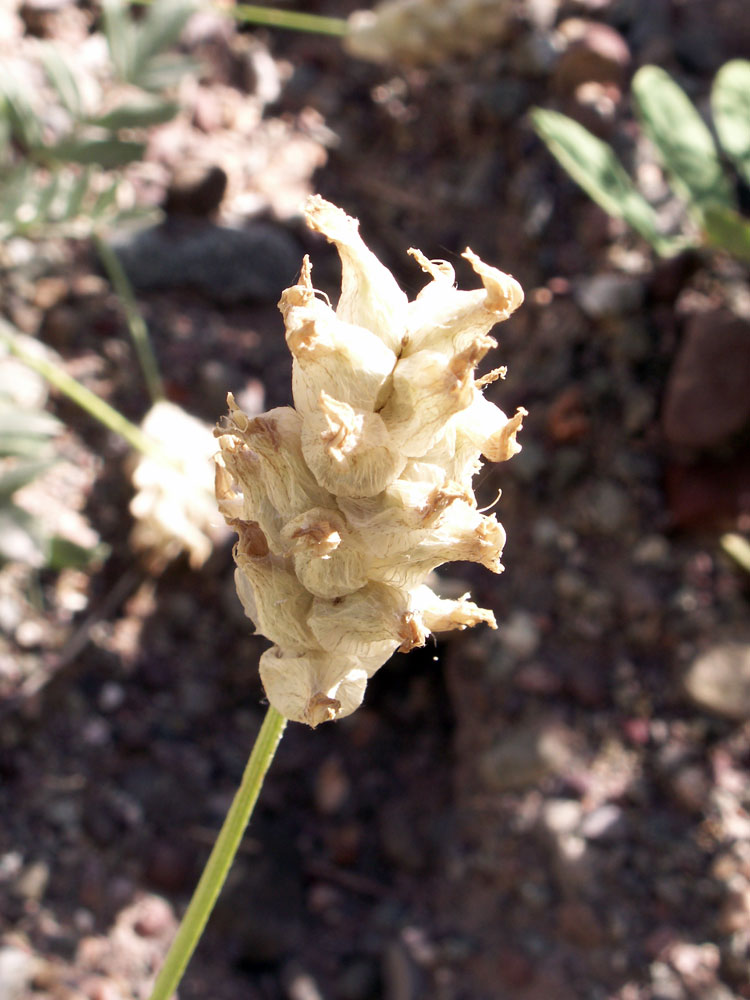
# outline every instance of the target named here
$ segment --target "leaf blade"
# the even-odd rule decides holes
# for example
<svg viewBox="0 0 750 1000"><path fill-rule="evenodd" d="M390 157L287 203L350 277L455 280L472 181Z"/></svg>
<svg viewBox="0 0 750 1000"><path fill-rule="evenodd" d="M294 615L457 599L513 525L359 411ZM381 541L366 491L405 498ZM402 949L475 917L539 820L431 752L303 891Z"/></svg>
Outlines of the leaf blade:
<svg viewBox="0 0 750 1000"><path fill-rule="evenodd" d="M719 205L730 210L734 208L734 200L730 185L724 171L711 133L688 96L666 71L657 66L644 66L635 74L632 84L632 91L643 130L656 147L672 185L697 216L709 205Z"/></svg>

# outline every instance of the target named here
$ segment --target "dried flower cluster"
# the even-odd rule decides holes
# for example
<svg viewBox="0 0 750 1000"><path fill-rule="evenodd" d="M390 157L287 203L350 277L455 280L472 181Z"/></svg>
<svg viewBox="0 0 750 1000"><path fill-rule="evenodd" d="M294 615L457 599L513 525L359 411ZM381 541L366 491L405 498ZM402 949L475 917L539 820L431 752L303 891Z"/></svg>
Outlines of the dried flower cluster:
<svg viewBox="0 0 750 1000"><path fill-rule="evenodd" d="M523 293L515 279L485 264L468 249L464 255L483 282L481 290L456 290L452 267L410 251L431 280L411 304L388 271L362 242L356 221L318 196L307 207L307 223L336 244L342 263L342 291L336 311L314 291L307 257L298 282L283 293L280 306L293 359L293 407L280 407L250 420L229 395L229 414L216 430L221 450L217 460L216 492L221 512L239 536L235 549L237 591L247 614L274 646L261 656L260 673L269 701L287 718L312 725L349 714L361 703L368 678L396 651L423 645L428 634L486 622L495 628L494 615L467 600L442 600L423 582L431 571L447 561L470 560L499 573L505 534L495 517L478 512L471 485L480 457L501 462L520 450L516 438L525 410L509 418L481 394L484 386L503 371L476 380L473 369L496 342L487 332L521 305Z"/></svg>
<svg viewBox="0 0 750 1000"><path fill-rule="evenodd" d="M152 572L161 572L170 561L184 551L188 553L191 566L196 569L203 565L213 550L214 544L227 529L218 527L212 485L212 461L215 450L215 441L210 428L175 404L162 400L153 405L141 424L141 430L156 443L162 445L169 461L150 455L139 455L131 471L131 480L136 491L129 508L135 520L130 542Z"/></svg>
<svg viewBox="0 0 750 1000"><path fill-rule="evenodd" d="M510 17L511 7L509 0L386 0L370 10L356 10L349 18L344 43L349 52L356 57L380 63L394 63L413 66L434 64L456 55L472 55L485 51L504 37Z"/></svg>

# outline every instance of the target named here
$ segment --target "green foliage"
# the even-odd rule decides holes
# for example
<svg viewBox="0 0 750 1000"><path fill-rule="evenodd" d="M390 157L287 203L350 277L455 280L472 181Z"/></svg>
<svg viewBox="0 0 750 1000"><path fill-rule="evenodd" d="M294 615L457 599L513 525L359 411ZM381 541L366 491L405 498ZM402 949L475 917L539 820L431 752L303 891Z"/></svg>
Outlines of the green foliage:
<svg viewBox="0 0 750 1000"><path fill-rule="evenodd" d="M147 90L160 90L173 84L193 65L187 60L167 51L175 45L194 7L194 3L183 0L157 0L149 5L142 23L137 24L128 16L121 0L104 0L102 7L103 29L114 67L120 80Z"/></svg>
<svg viewBox="0 0 750 1000"><path fill-rule="evenodd" d="M726 171L712 135L688 96L663 69L648 65L636 73L632 86L633 99L644 131L653 144L674 192L685 202L699 233L667 236L660 231L656 213L639 192L611 148L567 116L537 107L531 114L533 127L565 170L608 214L625 220L662 255L669 256L689 246L709 245L750 263L750 222L738 213L731 180ZM725 150L743 177L750 176L750 62L734 59L718 72L712 92L712 105L717 132Z"/></svg>
<svg viewBox="0 0 750 1000"><path fill-rule="evenodd" d="M193 0L154 0L140 24L133 21L123 0L104 0L102 25L111 59L112 86L127 84L128 94L113 105L109 94L106 109L86 109L75 67L57 46L49 42L39 46L39 57L48 83L59 103L59 113L51 114L49 104L38 111L33 96L8 72L0 69L0 239L17 233L32 235L60 230L81 236L136 213L118 211L118 191L122 168L143 158L146 143L138 132L172 119L179 106L164 93L194 64L171 50L194 7ZM67 121L67 129L51 136L48 121Z"/></svg>
<svg viewBox="0 0 750 1000"><path fill-rule="evenodd" d="M85 565L94 553L49 532L40 521L13 501L18 490L34 481L54 464L54 439L63 428L58 420L43 410L22 407L14 390L14 374L3 368L0 360L0 563L11 560L22 561L38 567L46 566L56 568Z"/></svg>
<svg viewBox="0 0 750 1000"><path fill-rule="evenodd" d="M729 209L735 208L729 182L724 172L712 135L687 95L663 69L655 66L644 66L636 73L632 82L632 93L644 131L656 148L671 183L675 190L698 216L706 205L714 205Z"/></svg>
<svg viewBox="0 0 750 1000"><path fill-rule="evenodd" d="M750 185L750 61L738 59L726 63L717 73L712 90L711 99L713 118L717 133L723 148L746 183Z"/></svg>
<svg viewBox="0 0 750 1000"><path fill-rule="evenodd" d="M638 191L611 147L572 119L558 112L536 108L531 113L532 122L536 131L565 170L608 214L623 219L661 253L675 253L680 247L678 241L668 239L659 233L657 216L653 209Z"/></svg>

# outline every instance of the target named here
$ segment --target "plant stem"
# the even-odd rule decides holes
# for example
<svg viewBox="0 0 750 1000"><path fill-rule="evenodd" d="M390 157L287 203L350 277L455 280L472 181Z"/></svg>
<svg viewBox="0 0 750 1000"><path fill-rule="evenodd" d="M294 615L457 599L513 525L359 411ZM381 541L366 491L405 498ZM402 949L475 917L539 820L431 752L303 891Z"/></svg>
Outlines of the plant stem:
<svg viewBox="0 0 750 1000"><path fill-rule="evenodd" d="M266 26L341 37L346 33L346 21L342 18L325 16L297 11L286 11L281 9L240 3L229 9L221 8L231 16L240 21L253 23Z"/></svg>
<svg viewBox="0 0 750 1000"><path fill-rule="evenodd" d="M151 993L150 1000L170 1000L179 984L222 888L256 803L262 784L286 725L286 720L274 707L269 707L246 766L242 779L194 893Z"/></svg>
<svg viewBox="0 0 750 1000"><path fill-rule="evenodd" d="M720 543L723 550L731 557L746 571L750 574L750 542L744 537L738 533L730 532L721 536Z"/></svg>
<svg viewBox="0 0 750 1000"><path fill-rule="evenodd" d="M347 30L347 21L343 18L296 11L287 11L279 8L247 4L239 4L229 7L222 3L213 3L210 7L220 14L233 18L241 22L312 33L341 37L345 35ZM156 0L132 0L140 6L148 6Z"/></svg>
<svg viewBox="0 0 750 1000"><path fill-rule="evenodd" d="M113 250L100 235L93 233L93 240L95 247L111 283L122 304L127 324L147 386L149 394L153 403L163 400L165 396L157 361L149 337L147 326L139 310L131 284L119 259Z"/></svg>
<svg viewBox="0 0 750 1000"><path fill-rule="evenodd" d="M10 352L25 364L43 376L47 381L102 424L125 439L132 447L144 454L167 464L174 463L162 446L98 396L48 359L25 346L21 335L9 324L0 318L0 341L4 342Z"/></svg>

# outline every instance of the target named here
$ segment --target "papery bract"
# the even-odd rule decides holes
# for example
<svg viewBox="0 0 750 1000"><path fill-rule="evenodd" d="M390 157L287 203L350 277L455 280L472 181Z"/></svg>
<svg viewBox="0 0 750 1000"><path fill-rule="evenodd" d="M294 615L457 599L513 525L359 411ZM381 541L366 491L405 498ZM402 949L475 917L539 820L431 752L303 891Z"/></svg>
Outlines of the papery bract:
<svg viewBox="0 0 750 1000"><path fill-rule="evenodd" d="M342 293L335 311L313 289L309 259L305 258L299 282L284 292L280 304L293 361L293 407L278 408L251 420L229 395L229 415L215 431L221 445L215 485L220 511L239 535L235 551L237 591L248 616L275 645L261 657L259 673L270 702L283 716L312 726L349 714L361 703L367 680L397 648L404 652L424 644L429 634L485 623L495 628L494 615L469 601L440 599L424 582L431 571L448 561L469 560L500 573L505 532L494 516L478 511L471 483L481 457L502 462L520 449L516 439L525 411L520 408L511 419L483 396L483 389L505 370L476 379L475 366L496 343L488 331L521 304L524 295L515 279L485 264L468 249L464 254L482 281L482 289L457 291L451 266L410 251L431 280L411 304L392 276L362 241L356 221L318 196L308 202L307 222L337 247L342 263Z"/></svg>

